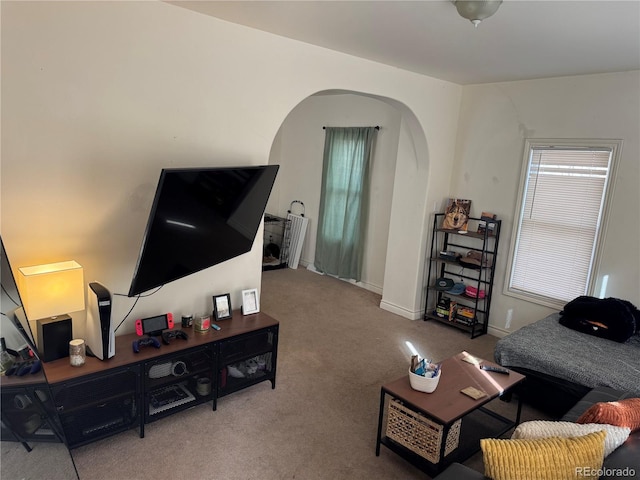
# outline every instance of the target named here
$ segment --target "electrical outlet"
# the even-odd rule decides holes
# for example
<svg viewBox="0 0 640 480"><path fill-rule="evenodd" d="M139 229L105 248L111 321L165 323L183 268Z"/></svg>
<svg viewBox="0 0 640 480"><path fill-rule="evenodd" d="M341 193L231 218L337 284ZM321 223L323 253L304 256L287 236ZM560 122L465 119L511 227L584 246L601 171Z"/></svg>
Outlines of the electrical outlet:
<svg viewBox="0 0 640 480"><path fill-rule="evenodd" d="M505 329L510 329L513 316L513 309L511 308L507 310L505 325Z"/></svg>

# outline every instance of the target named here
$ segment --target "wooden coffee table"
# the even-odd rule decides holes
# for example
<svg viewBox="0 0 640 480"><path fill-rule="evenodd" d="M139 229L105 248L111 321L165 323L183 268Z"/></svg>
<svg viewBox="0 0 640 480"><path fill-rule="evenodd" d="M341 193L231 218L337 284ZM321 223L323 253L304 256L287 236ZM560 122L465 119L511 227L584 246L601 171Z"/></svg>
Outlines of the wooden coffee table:
<svg viewBox="0 0 640 480"><path fill-rule="evenodd" d="M433 393L425 393L414 390L410 386L408 374L381 387L381 391L376 448L376 456L380 455L380 444L384 445L430 475L436 474L455 461L461 462L480 449L479 438L499 437L520 423L521 402L518 398L516 418L512 420L485 408L484 405L503 395L519 383L525 380L525 376L511 370L508 375L481 370L479 366L464 362L463 358L472 356L463 352L441 362L442 373L438 386ZM428 460L415 449L411 449L382 434L383 420L387 395L395 405L400 404L412 414L419 418L426 417L430 425L436 425L436 429L441 429L441 439L435 461ZM467 387L472 387L484 391L488 395L476 400L460 392ZM461 430L451 453L444 451L451 431L456 436L459 425ZM496 366L496 364L476 357L481 363ZM451 443L447 448L451 450Z"/></svg>

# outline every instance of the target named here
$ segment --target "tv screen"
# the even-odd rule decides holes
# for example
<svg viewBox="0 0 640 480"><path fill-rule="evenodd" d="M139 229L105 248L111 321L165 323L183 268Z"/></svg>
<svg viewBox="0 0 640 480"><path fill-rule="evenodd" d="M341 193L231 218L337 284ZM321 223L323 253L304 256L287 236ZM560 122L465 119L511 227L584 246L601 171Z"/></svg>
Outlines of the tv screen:
<svg viewBox="0 0 640 480"><path fill-rule="evenodd" d="M215 168L162 169L128 296L134 296L243 254L251 249L279 168L279 165Z"/></svg>

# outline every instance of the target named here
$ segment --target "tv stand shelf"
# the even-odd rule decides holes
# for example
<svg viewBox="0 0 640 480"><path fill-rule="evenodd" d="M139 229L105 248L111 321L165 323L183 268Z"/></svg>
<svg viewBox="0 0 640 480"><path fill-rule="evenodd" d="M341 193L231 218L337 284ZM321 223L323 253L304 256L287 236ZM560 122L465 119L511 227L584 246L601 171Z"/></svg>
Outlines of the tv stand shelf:
<svg viewBox="0 0 640 480"><path fill-rule="evenodd" d="M169 345L162 343L159 349L152 346L143 346L137 354L133 352L132 342L140 337L135 334L116 336L116 356L104 361L88 356L83 367L71 367L68 357L42 364L53 394L55 405L62 422L62 427L68 448L74 448L135 427L139 427L140 437L144 437L145 425L188 408L212 401L212 410L217 410L217 398L267 380L275 387L276 366L279 325L278 321L263 313L244 316L235 310L231 319L218 322L221 329L198 333L192 328L181 329L188 335L187 340L174 338ZM234 368L242 371L243 378L235 378L229 375L229 370L238 375ZM209 384L210 390L199 388L199 382Z"/></svg>
<svg viewBox="0 0 640 480"><path fill-rule="evenodd" d="M144 423L148 423L193 406L213 400L215 395L215 390L212 386L213 382L215 362L214 361L213 344L187 349L146 362L144 368ZM199 379L207 379L211 388L207 393L198 393L197 383Z"/></svg>
<svg viewBox="0 0 640 480"><path fill-rule="evenodd" d="M226 395L269 379L275 389L275 353L277 349L277 343L278 335L277 328L266 328L260 331L247 334L223 341L219 343L218 377L219 397Z"/></svg>

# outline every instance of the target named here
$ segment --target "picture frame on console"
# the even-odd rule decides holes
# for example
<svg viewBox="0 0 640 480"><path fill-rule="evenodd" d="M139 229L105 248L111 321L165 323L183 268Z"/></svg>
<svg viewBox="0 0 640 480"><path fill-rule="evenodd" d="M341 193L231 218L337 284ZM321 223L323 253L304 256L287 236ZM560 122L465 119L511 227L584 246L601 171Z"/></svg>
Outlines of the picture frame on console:
<svg viewBox="0 0 640 480"><path fill-rule="evenodd" d="M232 318L232 310L230 294L226 293L227 294L213 296L214 317L216 321Z"/></svg>
<svg viewBox="0 0 640 480"><path fill-rule="evenodd" d="M259 312L259 298L257 289L242 290L242 311L243 315L253 314Z"/></svg>

